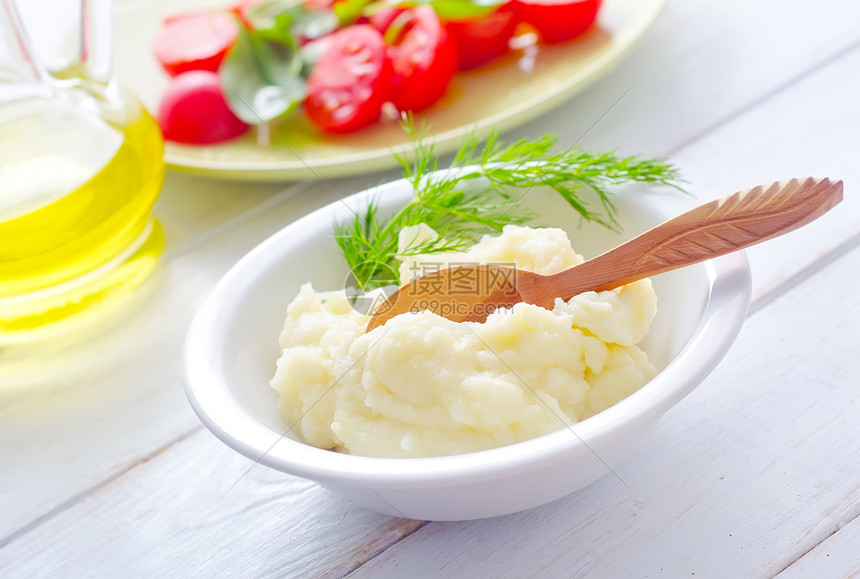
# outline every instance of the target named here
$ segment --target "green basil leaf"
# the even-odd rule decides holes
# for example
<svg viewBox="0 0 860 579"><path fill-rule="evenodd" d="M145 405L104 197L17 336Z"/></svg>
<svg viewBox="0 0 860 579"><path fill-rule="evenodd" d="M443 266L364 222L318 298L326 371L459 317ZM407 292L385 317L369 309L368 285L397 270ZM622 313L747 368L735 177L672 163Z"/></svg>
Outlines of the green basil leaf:
<svg viewBox="0 0 860 579"><path fill-rule="evenodd" d="M309 39L317 39L337 29L340 25L338 18L333 12L325 11L313 11L303 10L295 15L291 28L291 34Z"/></svg>
<svg viewBox="0 0 860 579"><path fill-rule="evenodd" d="M313 39L320 37L333 31L341 25L337 17L332 11L319 11L306 9L303 5L302 0L263 0L248 9L245 15L253 31L271 40L282 41L288 36L297 36Z"/></svg>
<svg viewBox="0 0 860 579"><path fill-rule="evenodd" d="M287 35L288 43L276 42L259 33L250 33L241 28L236 41L219 69L219 75L227 102L233 112L244 122L255 124L272 120L286 115L293 111L305 97L305 84L301 75L303 64L301 56L291 35Z"/></svg>
<svg viewBox="0 0 860 579"><path fill-rule="evenodd" d="M305 97L305 84L300 78L290 78L281 86L267 85L256 91L252 105L255 112L263 119L269 120L279 118L293 111Z"/></svg>
<svg viewBox="0 0 860 579"><path fill-rule="evenodd" d="M406 7L407 5L399 0L371 0L365 7L363 11L363 16L370 16L379 11L386 8L399 6ZM417 5L413 3L409 6Z"/></svg>
<svg viewBox="0 0 860 579"><path fill-rule="evenodd" d="M301 0L263 0L248 7L243 14L253 30L266 36L276 38L281 37L282 33L289 30L295 12L302 10Z"/></svg>
<svg viewBox="0 0 860 579"><path fill-rule="evenodd" d="M434 9L439 17L445 20L461 20L484 17L496 11L506 0L428 0L428 2Z"/></svg>
<svg viewBox="0 0 860 579"><path fill-rule="evenodd" d="M338 0L333 4L332 9L337 18L341 26L346 26L354 23L363 13L365 8L370 4L372 0Z"/></svg>

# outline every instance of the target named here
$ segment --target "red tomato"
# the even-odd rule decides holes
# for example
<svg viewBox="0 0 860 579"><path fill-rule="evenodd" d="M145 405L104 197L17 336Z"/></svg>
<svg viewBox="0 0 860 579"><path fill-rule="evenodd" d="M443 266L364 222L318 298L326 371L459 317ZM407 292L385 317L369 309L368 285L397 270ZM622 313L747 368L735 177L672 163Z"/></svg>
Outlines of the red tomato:
<svg viewBox="0 0 860 579"><path fill-rule="evenodd" d="M369 25L353 25L334 32L322 40L328 45L308 78L305 109L312 122L323 130L336 133L350 132L374 123L379 119L383 103L390 99L392 78L392 68L386 52L385 43L381 33Z"/></svg>
<svg viewBox="0 0 860 579"><path fill-rule="evenodd" d="M401 111L417 111L427 108L438 100L443 95L457 70L457 47L453 40L443 27L434 9L429 4L424 4L402 14L398 19L405 18L406 22L400 29L389 50L394 70L394 91L392 102Z"/></svg>
<svg viewBox="0 0 860 579"><path fill-rule="evenodd" d="M211 144L235 138L245 133L249 126L235 116L228 106L222 92L218 75L214 72L197 70L184 73L175 77L164 94L157 113L158 122L166 139L189 144Z"/></svg>
<svg viewBox="0 0 860 579"><path fill-rule="evenodd" d="M515 9L520 19L536 29L543 43L555 43L569 40L584 33L595 21L602 0L514 0Z"/></svg>
<svg viewBox="0 0 860 579"><path fill-rule="evenodd" d="M483 65L505 54L508 50L508 41L513 35L518 23L518 19L511 2L501 6L494 12L484 17L459 20L450 20L445 23L445 27L457 44L459 59L458 64L459 70L466 70Z"/></svg>
<svg viewBox="0 0 860 579"><path fill-rule="evenodd" d="M153 50L157 59L168 74L174 76L192 70L217 71L226 53L234 43L238 34L238 25L231 14L224 12L216 12L206 13L197 12L173 17L165 21L163 27L153 42Z"/></svg>

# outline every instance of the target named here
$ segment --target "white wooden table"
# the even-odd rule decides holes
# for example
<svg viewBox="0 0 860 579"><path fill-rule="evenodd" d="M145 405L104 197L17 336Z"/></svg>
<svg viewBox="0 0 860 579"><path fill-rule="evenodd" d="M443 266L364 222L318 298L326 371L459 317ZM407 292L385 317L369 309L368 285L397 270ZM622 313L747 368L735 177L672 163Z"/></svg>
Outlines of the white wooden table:
<svg viewBox="0 0 860 579"><path fill-rule="evenodd" d="M335 199L327 189L313 182L291 186L223 183L170 173L155 211L167 230L167 249L159 269L133 301L101 333L23 353L0 353L0 577L366 576L725 577L844 577L860 575L860 371L860 248L860 4L855 0L673 0L635 52L612 74L560 109L505 137L534 136L556 130L570 144L627 88L635 87L584 139L585 146L671 157L703 200L772 179L811 174L846 180L846 200L818 223L750 251L755 282L754 305L737 343L713 375L665 417L657 431L618 471L636 496L611 476L546 507L496 519L457 523L429 523L395 519L364 511L310 482L257 467L226 492L251 464L203 430L183 397L179 355L185 330L197 306L219 277L247 250L289 222ZM393 173L332 181L331 187L342 196L397 175Z"/></svg>

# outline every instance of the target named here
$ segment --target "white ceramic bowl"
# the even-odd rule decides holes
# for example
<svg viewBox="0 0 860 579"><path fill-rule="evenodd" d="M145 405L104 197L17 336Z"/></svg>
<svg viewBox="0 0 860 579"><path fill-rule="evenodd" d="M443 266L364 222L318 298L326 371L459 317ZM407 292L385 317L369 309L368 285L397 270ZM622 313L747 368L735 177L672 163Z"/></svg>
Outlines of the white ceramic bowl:
<svg viewBox="0 0 860 579"><path fill-rule="evenodd" d="M658 314L643 346L661 373L632 395L608 409L573 426L536 439L488 451L439 458L387 459L346 455L310 447L291 434L276 411L277 395L269 386L279 352L278 339L287 306L303 282L312 281L318 290L342 288L348 270L332 237L332 223L353 218L374 197L383 211L392 211L410 200L410 187L399 180L334 203L284 228L240 260L223 278L199 310L189 330L184 351L184 376L188 398L203 423L222 441L250 459L285 473L311 479L371 510L395 516L429 520L459 520L497 516L541 505L573 492L603 476L623 460L661 416L701 382L725 354L741 328L750 302L750 270L744 253L737 253L653 278L658 298ZM553 191L535 187L521 201L545 216L539 224L567 228L578 251L589 258L690 207L693 201L678 193L630 186L615 198L624 232L622 236L581 220Z"/></svg>

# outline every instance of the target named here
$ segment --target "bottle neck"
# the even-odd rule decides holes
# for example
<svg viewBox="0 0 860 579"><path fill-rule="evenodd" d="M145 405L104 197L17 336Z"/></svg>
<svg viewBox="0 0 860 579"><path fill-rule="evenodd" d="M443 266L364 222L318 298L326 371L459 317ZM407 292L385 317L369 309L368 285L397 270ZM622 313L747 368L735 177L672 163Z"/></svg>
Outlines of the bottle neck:
<svg viewBox="0 0 860 579"><path fill-rule="evenodd" d="M112 67L112 32L113 0L41 0L37 2L18 2L18 11L14 10L16 0L1 0L8 25L20 31L18 36L29 35L28 50L30 63L43 72L43 78L61 87L74 86L78 81L88 84L108 84L111 79Z"/></svg>
<svg viewBox="0 0 860 579"><path fill-rule="evenodd" d="M81 0L81 40L79 58L83 71L83 76L89 80L106 84L110 81L112 73L113 11L113 0Z"/></svg>
<svg viewBox="0 0 860 579"><path fill-rule="evenodd" d="M49 96L51 92L44 72L37 59L13 0L0 0L0 102L15 100L36 96Z"/></svg>

